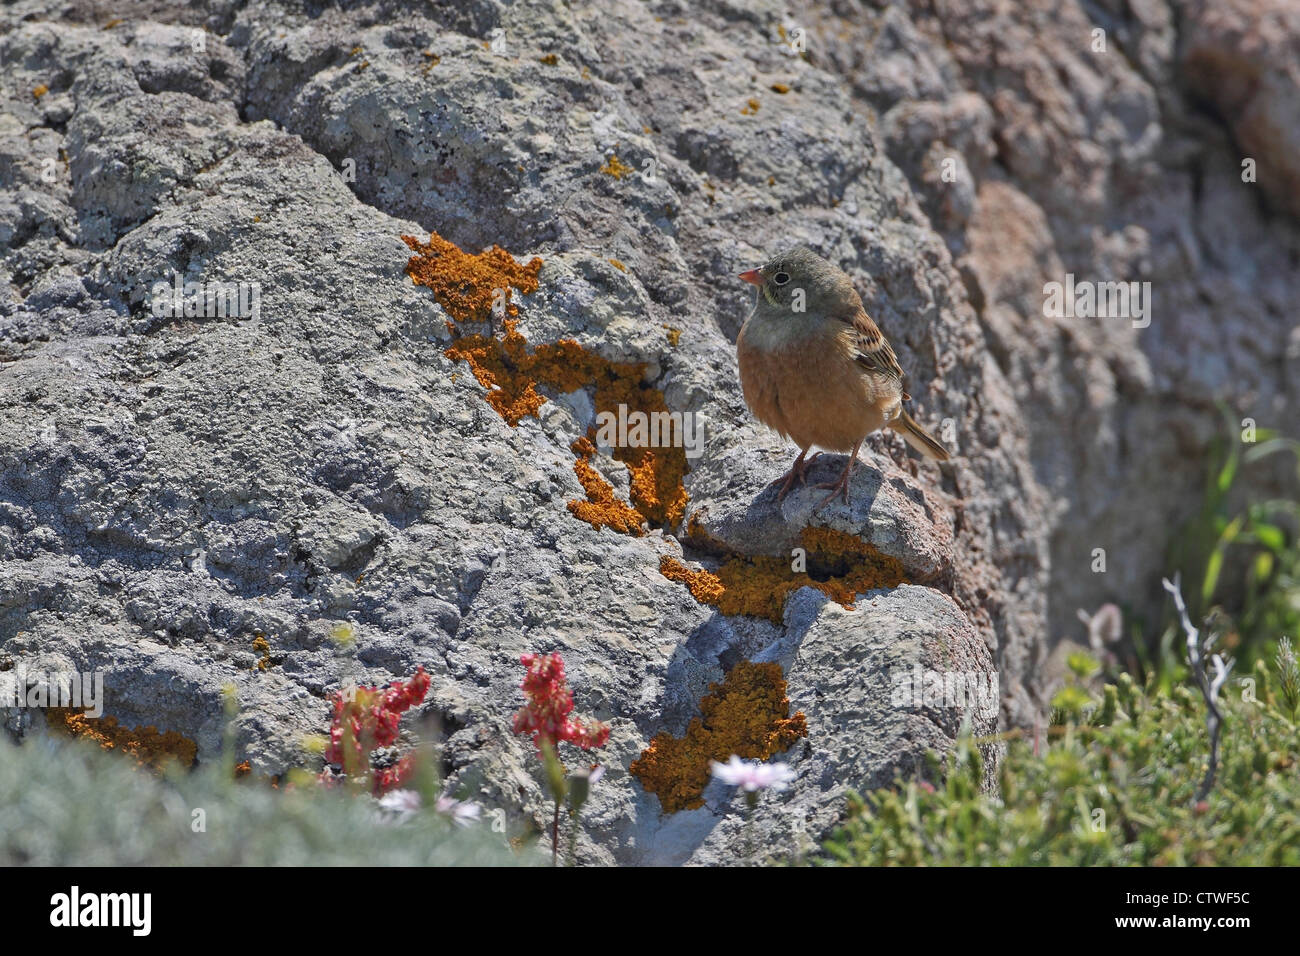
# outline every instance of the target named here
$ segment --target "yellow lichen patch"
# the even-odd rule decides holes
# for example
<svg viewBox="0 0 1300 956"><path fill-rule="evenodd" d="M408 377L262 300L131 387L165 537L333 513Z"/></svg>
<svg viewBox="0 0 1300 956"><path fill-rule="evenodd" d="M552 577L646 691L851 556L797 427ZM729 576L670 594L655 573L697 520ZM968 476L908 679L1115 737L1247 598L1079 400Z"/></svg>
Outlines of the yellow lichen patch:
<svg viewBox="0 0 1300 956"><path fill-rule="evenodd" d="M807 735L806 719L802 711L790 716L786 682L779 664L742 661L728 673L722 682L711 684L707 695L700 701L700 716L692 720L683 738L660 732L629 769L647 791L657 794L665 813L702 806L702 792L709 781L711 761L725 762L734 754L746 759L765 760Z"/></svg>
<svg viewBox="0 0 1300 956"><path fill-rule="evenodd" d="M853 535L822 527L808 527L801 532L800 545L806 553L806 570L794 571L795 560L782 557L729 555L715 572L691 569L667 554L661 558L660 571L666 578L685 584L697 601L715 607L723 614L764 617L779 625L782 621L786 598L800 587L814 587L847 609L852 609L856 595L874 589L895 587L906 581L901 563ZM693 520L688 527L688 537L703 533Z"/></svg>
<svg viewBox="0 0 1300 956"><path fill-rule="evenodd" d="M400 237L416 253L408 261L407 272L415 283L429 287L440 305L456 321L490 321L495 302L502 297L505 315L512 318L518 313L511 299L513 289L527 295L537 290L542 259L535 257L526 265L518 265L509 253L497 246L476 255L468 254L433 232L428 243L423 243L411 236Z"/></svg>
<svg viewBox="0 0 1300 956"><path fill-rule="evenodd" d="M49 91L48 85L44 84L40 84L33 89L32 93L34 98L38 99L47 94Z"/></svg>
<svg viewBox="0 0 1300 956"><path fill-rule="evenodd" d="M625 464L631 474L630 487L630 502L651 524L675 527L682 521L689 498L683 484L686 471L685 451L682 447L619 447L612 450L613 457ZM595 406L598 412L617 413L619 404L626 404L629 412L642 412L648 415L666 414L668 410L661 391L642 387L622 378L615 378L603 387L598 384L595 396Z"/></svg>
<svg viewBox="0 0 1300 956"><path fill-rule="evenodd" d="M667 337L669 342L672 347L677 348L683 330L663 323L662 326L666 331Z"/></svg>
<svg viewBox="0 0 1300 956"><path fill-rule="evenodd" d="M649 415L669 413L662 392L643 384L645 369L644 363L613 363L567 339L552 345L541 345L534 352L530 370L538 381L562 393L588 386L593 386L593 402L596 412L618 416L620 406L625 406L628 414L639 412ZM613 447L612 456L626 466L630 473L630 505L651 525L675 527L683 518L688 498L682 483L687 469L684 447Z"/></svg>
<svg viewBox="0 0 1300 956"><path fill-rule="evenodd" d="M550 53L539 58L539 62L543 64L543 65L554 66L558 64L558 59L556 54Z"/></svg>
<svg viewBox="0 0 1300 956"><path fill-rule="evenodd" d="M586 494L586 501L570 500L567 504L568 510L577 518L590 524L595 528L608 527L618 532L638 536L643 534L644 515L617 499L611 486L597 471L590 461L597 451L589 439L582 437L575 441L571 449L577 456L574 465L574 470Z"/></svg>
<svg viewBox="0 0 1300 956"><path fill-rule="evenodd" d="M96 741L104 750L117 750L133 757L139 765L160 769L169 761L175 760L188 769L193 763L197 752L196 742L174 731L159 733L155 726L136 727L131 730L119 726L114 717L90 718L75 710L64 708L52 708L46 712L47 722L52 729L70 736Z"/></svg>
<svg viewBox="0 0 1300 956"><path fill-rule="evenodd" d="M660 561L660 573L670 580L685 584L692 595L698 602L718 607L725 594L726 590L719 576L705 570L692 570L670 555L662 555Z"/></svg>
<svg viewBox="0 0 1300 956"><path fill-rule="evenodd" d="M546 399L536 390L536 380L512 358L522 355L527 360L526 342L517 329L517 320L506 319L504 340L492 336L468 335L458 338L454 344L445 350L446 356L454 361L465 360L477 381L489 390L485 400L513 427L525 416L535 414Z"/></svg>
<svg viewBox="0 0 1300 956"><path fill-rule="evenodd" d="M754 98L747 99L747 105L739 111L744 115L752 115L758 112L760 106L760 102Z"/></svg>
<svg viewBox="0 0 1300 956"><path fill-rule="evenodd" d="M790 87L786 84L782 83L774 83L769 87L772 91L782 95L786 94L790 91Z"/></svg>
<svg viewBox="0 0 1300 956"><path fill-rule="evenodd" d="M264 636L259 633L252 643L252 649L263 656L256 663L254 669L262 671L265 671L270 664L270 647L269 643Z"/></svg>
<svg viewBox="0 0 1300 956"><path fill-rule="evenodd" d="M627 273L627 269L624 263L619 260L612 258L608 259L608 262L621 272Z"/></svg>
<svg viewBox="0 0 1300 956"><path fill-rule="evenodd" d="M535 415L546 400L539 390L541 385L563 394L592 387L594 410L618 415L622 405L627 413L668 414L662 392L644 384L645 363L615 363L569 339L530 348L517 327L517 307L507 305L503 337L477 334L458 336L445 353L453 361L466 360L477 381L488 390L486 401L513 427L526 416ZM523 267L497 246L477 256L470 255L433 233L428 244L402 237L417 254L408 261L408 273L416 283L430 287L441 305L457 322L486 319L491 313L494 291L504 289L507 297L512 288L528 295L536 290L540 258ZM613 492L591 465L589 456L578 455L573 466L593 508L569 509L589 521L601 515L615 519L595 525L638 534L642 522L673 527L682 520L688 498L683 486L687 458L683 447L615 447L611 453L630 470L630 507L640 516L634 523L620 510L612 508Z"/></svg>
<svg viewBox="0 0 1300 956"><path fill-rule="evenodd" d="M625 176L634 172L634 168L624 163L615 155L611 154L605 164L601 166L599 171L616 179L621 179Z"/></svg>

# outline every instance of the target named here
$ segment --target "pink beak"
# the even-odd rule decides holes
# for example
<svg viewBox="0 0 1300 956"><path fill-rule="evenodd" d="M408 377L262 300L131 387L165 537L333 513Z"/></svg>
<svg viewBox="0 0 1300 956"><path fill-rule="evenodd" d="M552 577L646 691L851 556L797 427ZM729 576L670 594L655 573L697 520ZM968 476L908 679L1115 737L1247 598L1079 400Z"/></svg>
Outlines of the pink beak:
<svg viewBox="0 0 1300 956"><path fill-rule="evenodd" d="M739 274L739 278L749 283L759 286L763 285L763 278L758 270L754 269Z"/></svg>

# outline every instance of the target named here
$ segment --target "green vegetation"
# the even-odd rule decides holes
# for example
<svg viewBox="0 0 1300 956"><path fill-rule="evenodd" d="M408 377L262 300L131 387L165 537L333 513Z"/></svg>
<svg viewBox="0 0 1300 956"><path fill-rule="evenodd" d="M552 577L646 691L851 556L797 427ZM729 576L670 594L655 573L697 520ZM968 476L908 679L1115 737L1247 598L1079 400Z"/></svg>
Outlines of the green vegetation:
<svg viewBox="0 0 1300 956"><path fill-rule="evenodd" d="M400 820L366 795L315 785L308 779L290 789L273 789L269 782L246 777L235 781L228 766L214 765L158 776L117 753L105 753L87 742L32 736L20 747L0 739L0 867L19 864L114 866L155 865L506 865L546 861L531 849L517 856L487 818L464 829L433 809L437 781L419 781L423 807ZM205 829L195 832L200 818Z"/></svg>
<svg viewBox="0 0 1300 956"><path fill-rule="evenodd" d="M981 760L978 748L965 738L943 768L935 760L928 775L940 784L911 781L855 799L849 820L825 846L825 862L855 865L1300 865L1300 739L1291 707L1281 691L1281 674L1260 662L1253 673L1254 686L1231 684L1219 701L1225 720L1217 782L1205 801L1194 801L1208 753L1204 700L1188 686L1161 691L1154 680L1144 691L1126 674L1095 695L1074 684L1060 722L1044 730L1036 747L1031 735L1013 735L1000 770L1000 795L980 794Z"/></svg>
<svg viewBox="0 0 1300 956"><path fill-rule="evenodd" d="M851 865L1300 865L1300 669L1292 640L1300 631L1300 501L1278 499L1239 503L1241 470L1288 451L1300 462L1300 443L1261 428L1247 438L1230 419L1228 436L1213 449L1203 508L1174 541L1170 564L1192 585L1185 594L1192 621L1220 652L1234 655L1238 662L1217 700L1223 716L1220 761L1214 785L1204 800L1196 800L1210 752L1206 702L1189 674L1186 638L1172 604L1160 629L1149 635L1133 628L1134 676L1077 652L1067 659L1073 678L1054 696L1050 726L1039 733L1010 732L996 794L980 793L982 763L977 742L964 738L946 762L932 757L926 780L904 781L853 800L848 821L825 845L821 863Z"/></svg>
<svg viewBox="0 0 1300 956"><path fill-rule="evenodd" d="M1169 563L1187 581L1201 584L1184 594L1194 622L1205 619L1224 636L1224 648L1249 669L1255 662L1275 657L1281 637L1300 634L1300 499L1300 442L1261 428L1245 437L1225 411L1226 433L1211 449L1205 495L1200 513L1174 538ZM1292 498L1238 503L1242 471L1289 452L1297 463L1297 483ZM1186 676L1186 661L1176 619L1170 613L1153 648L1141 640L1134 641L1145 673L1157 673L1162 687L1169 690ZM1230 599L1235 609L1230 613L1223 608Z"/></svg>

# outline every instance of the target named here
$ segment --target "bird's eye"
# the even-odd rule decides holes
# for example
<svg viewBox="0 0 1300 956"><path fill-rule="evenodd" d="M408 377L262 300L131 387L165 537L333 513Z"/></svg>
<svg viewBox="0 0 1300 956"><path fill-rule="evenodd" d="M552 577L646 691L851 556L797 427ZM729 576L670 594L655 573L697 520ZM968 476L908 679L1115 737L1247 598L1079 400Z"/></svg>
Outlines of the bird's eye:
<svg viewBox="0 0 1300 956"><path fill-rule="evenodd" d="M773 283L782 287L790 281L790 275L784 272L777 272L773 277Z"/></svg>

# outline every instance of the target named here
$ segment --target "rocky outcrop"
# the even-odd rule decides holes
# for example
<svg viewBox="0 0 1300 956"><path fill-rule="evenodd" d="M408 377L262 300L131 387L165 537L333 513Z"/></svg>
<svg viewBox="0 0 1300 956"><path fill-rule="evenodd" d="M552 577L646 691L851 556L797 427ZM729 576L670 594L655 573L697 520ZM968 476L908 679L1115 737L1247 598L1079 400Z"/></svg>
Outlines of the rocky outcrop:
<svg viewBox="0 0 1300 956"><path fill-rule="evenodd" d="M699 808L666 815L628 770L657 732L683 733L711 685L740 660L779 662L809 733L785 754L799 778L757 809L763 854L804 853L836 820L848 788L883 785L958 734L964 707L897 696L903 675L998 672L1003 724L1031 720L1047 696L1046 652L1082 606L1139 597L1201 476L1197 456L1218 423L1212 399L1231 396L1264 423L1295 412L1297 343L1285 312L1296 232L1278 205L1286 169L1287 45L1269 32L1262 47L1198 8L1146 3L1137 14L970 2L936 12L828 3L790 20L776 3L375 3L343 10L215 3L205 14L164 5L13 4L4 11L0 226L7 291L0 332L0 651L33 670L103 670L111 715L187 735L206 761L221 747L223 685L237 687L239 753L265 774L306 763L301 737L326 729L325 694L351 681L384 682L425 666L448 781L518 817L546 819L531 743L508 732L526 651L563 653L581 710L613 726L581 851L588 862L723 863L745 853L743 801L712 783ZM734 276L790 242L807 243L849 270L908 373L917 416L958 450L943 467L911 462L896 436L873 436L855 473L853 505L811 509L825 492L798 490L778 505L772 488L794 451L755 424L739 396L732 343L753 296ZM597 370L634 368L665 409L700 416L707 440L684 476L685 512L624 534L601 522L593 488L636 507L638 465L573 445L595 425L601 386L564 375L562 358ZM471 254L496 243L521 263L540 256L536 290L511 295L524 351L574 340L535 382L493 380L486 325L407 271L413 248L433 232ZM817 563L772 613L725 613L661 567L727 573L747 587L805 543L808 527L866 542L908 581L876 580L844 554ZM1078 276L1153 281L1152 324L1043 318L1043 284ZM1259 151L1260 183L1244 185L1226 125L1199 108L1196 64L1261 48L1260 82L1220 103L1253 106L1234 134ZM158 305L176 283L250 283L258 305L249 315L172 315ZM490 395L531 385L541 398L513 422ZM6 711L11 731L39 731L31 711ZM1088 573L1092 548L1109 549L1107 575ZM974 731L992 733L997 716L976 710ZM1107 53L1091 53L1092 28L1106 29ZM843 459L827 455L813 477L830 477Z"/></svg>

